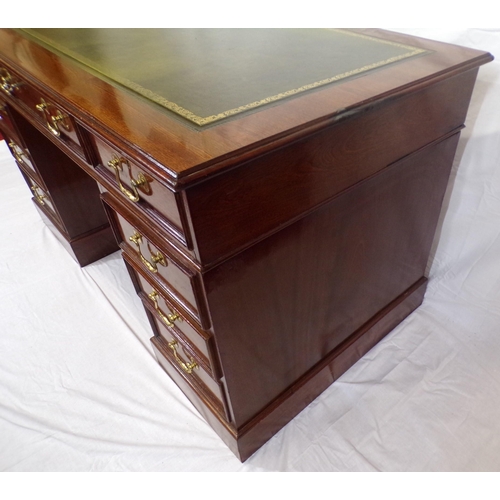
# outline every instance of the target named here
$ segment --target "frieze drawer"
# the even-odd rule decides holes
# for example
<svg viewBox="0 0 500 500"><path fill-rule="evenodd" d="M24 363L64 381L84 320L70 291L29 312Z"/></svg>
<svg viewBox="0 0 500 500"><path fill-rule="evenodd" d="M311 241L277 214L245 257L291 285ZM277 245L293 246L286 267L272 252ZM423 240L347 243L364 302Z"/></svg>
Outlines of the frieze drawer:
<svg viewBox="0 0 500 500"><path fill-rule="evenodd" d="M0 77L2 81L2 89L7 97L24 109L42 125L45 130L49 132L52 137L55 137L82 157L84 156L82 146L80 142L73 117L58 103L26 82L13 71L3 66L0 66Z"/></svg>
<svg viewBox="0 0 500 500"><path fill-rule="evenodd" d="M186 238L186 233L183 228L177 195L157 180L145 168L140 166L117 148L100 139L94 135L93 139L98 157L97 160L96 171L110 180L125 201L129 203L131 210L137 204L157 218L169 235L184 246L193 247Z"/></svg>

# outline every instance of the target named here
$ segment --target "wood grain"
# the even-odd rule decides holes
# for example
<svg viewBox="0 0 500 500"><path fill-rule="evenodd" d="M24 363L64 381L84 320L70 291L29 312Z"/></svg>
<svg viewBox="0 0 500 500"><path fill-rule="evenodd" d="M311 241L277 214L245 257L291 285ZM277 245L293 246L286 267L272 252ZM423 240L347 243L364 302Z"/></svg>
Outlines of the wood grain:
<svg viewBox="0 0 500 500"><path fill-rule="evenodd" d="M237 428L243 425L309 369L325 357L358 328L423 276L458 138L457 134L452 137L401 160L372 178L356 185L318 210L204 274L204 282L216 340Z"/></svg>
<svg viewBox="0 0 500 500"><path fill-rule="evenodd" d="M324 126L377 100L397 95L429 83L478 66L493 58L487 53L384 31L361 30L360 32L432 51L430 55L387 67L384 71L375 71L362 78L358 78L292 99L232 121L200 131L131 93L114 86L74 65L65 57L56 55L10 29L1 29L0 34L0 63L18 72L20 77L46 93L49 99L54 99L80 123L105 135L129 156L146 157L151 163L151 170L175 186L181 179L185 182L233 165L262 152L260 148L286 136L285 143L294 137L291 133L301 131L307 134L316 128ZM99 117L97 123L93 117Z"/></svg>
<svg viewBox="0 0 500 500"><path fill-rule="evenodd" d="M187 189L186 193L195 244L200 262L207 266L252 243L302 216L347 188L380 171L395 161L460 128L464 121L477 70L473 70L410 95L382 103L365 112L263 156Z"/></svg>
<svg viewBox="0 0 500 500"><path fill-rule="evenodd" d="M18 163L28 185L37 184L46 194L51 206L34 201L43 219L81 266L121 246L128 271L143 302L153 331L152 345L162 366L241 461L245 460L421 303L427 282L424 274L459 135L462 128L479 66L493 59L488 53L378 30L353 30L389 41L419 47L429 52L276 103L200 129L162 108L42 47L11 29L0 29L0 67L8 70L20 87L1 95L0 129L23 149L34 165ZM129 189L140 171L150 179L152 191L134 202L124 195L107 163L113 154L122 156L131 164L131 174L124 173L123 182ZM56 137L47 127L43 116L33 108L42 96L68 117L72 132ZM142 233L141 254L161 251L170 262L156 273L146 269L136 246L129 239L134 230ZM164 327L148 295L150 286L158 290L160 307L178 312L186 320L170 328ZM179 342L180 354L198 360L201 375L186 373L168 345L173 337Z"/></svg>

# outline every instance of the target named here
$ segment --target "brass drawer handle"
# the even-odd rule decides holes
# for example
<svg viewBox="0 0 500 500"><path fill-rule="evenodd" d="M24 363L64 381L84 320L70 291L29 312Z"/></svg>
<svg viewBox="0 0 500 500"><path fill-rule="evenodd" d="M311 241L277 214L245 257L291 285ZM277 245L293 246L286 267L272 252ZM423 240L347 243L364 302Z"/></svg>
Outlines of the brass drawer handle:
<svg viewBox="0 0 500 500"><path fill-rule="evenodd" d="M42 200L47 197L46 196L42 194L38 193L38 189L41 189L37 186L31 186L31 190L32 190L36 199L41 205L45 205L45 202Z"/></svg>
<svg viewBox="0 0 500 500"><path fill-rule="evenodd" d="M151 250L149 243L147 243L148 249L151 255L151 262L143 256L140 245L142 241L142 237L137 231L128 239L133 242L137 247L137 252L142 262L147 268L149 270L154 273L158 273L157 263L165 267L169 264L168 263L163 254L159 251L155 253Z"/></svg>
<svg viewBox="0 0 500 500"><path fill-rule="evenodd" d="M17 144L12 141L8 143L13 155L18 162L20 163L24 163L23 157L26 157L26 155L22 149Z"/></svg>
<svg viewBox="0 0 500 500"><path fill-rule="evenodd" d="M14 81L14 77L10 74L8 70L4 68L0 68L0 88L8 95L13 95L14 91L18 89L23 83L19 81L17 82Z"/></svg>
<svg viewBox="0 0 500 500"><path fill-rule="evenodd" d="M158 314L168 327L173 327L176 320L182 320L181 316L176 312L165 315L159 306L158 301L158 293L153 289L148 295L154 304L155 309Z"/></svg>
<svg viewBox="0 0 500 500"><path fill-rule="evenodd" d="M138 188L145 192L149 192L149 183L143 173L139 173L137 179L133 179L132 175L131 166L126 158L115 156L108 162L108 166L114 169L117 183L122 193L126 195L131 201L136 202L140 199ZM131 180L132 190L129 189L121 183L120 173L123 169L122 164L124 164L128 167L129 175Z"/></svg>
<svg viewBox="0 0 500 500"><path fill-rule="evenodd" d="M53 105L47 102L42 98L41 99L40 103L36 105L36 109L41 112L44 116L47 126L51 133L57 137L60 137L61 133L60 128L61 127L68 131L70 130L70 126L68 123L68 115L64 114L58 109ZM55 115L50 112L51 107L55 109L57 112Z"/></svg>
<svg viewBox="0 0 500 500"><path fill-rule="evenodd" d="M189 364L181 359L177 352L177 347L178 343L176 339L175 339L168 343L168 347L171 349L176 360L181 369L188 374L191 374L193 370L198 368L198 364L191 356Z"/></svg>

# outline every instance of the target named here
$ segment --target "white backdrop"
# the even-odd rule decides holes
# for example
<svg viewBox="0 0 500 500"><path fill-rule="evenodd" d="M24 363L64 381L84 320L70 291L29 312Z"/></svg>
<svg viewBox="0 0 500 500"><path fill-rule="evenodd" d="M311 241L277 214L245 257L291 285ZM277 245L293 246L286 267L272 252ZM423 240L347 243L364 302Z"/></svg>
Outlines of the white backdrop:
<svg viewBox="0 0 500 500"><path fill-rule="evenodd" d="M81 270L41 221L30 200L30 194L4 144L0 142L0 168L2 179L0 206L0 471L447 471L500 470L500 63L496 61L481 68L466 124L461 137L431 265L429 287L423 305L242 466L156 363L149 340L151 335L145 315L118 252ZM408 33L489 51L500 58L500 30L400 30Z"/></svg>

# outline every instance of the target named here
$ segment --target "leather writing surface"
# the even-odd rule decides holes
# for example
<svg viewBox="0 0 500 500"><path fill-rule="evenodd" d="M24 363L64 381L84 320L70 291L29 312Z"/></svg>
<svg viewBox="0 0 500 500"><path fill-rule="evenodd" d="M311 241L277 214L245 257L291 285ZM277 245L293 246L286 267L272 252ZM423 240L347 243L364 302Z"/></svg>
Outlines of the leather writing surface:
<svg viewBox="0 0 500 500"><path fill-rule="evenodd" d="M334 29L227 29L223 30L203 29L31 29L23 30L50 49L58 51L78 61L99 74L132 90L199 125L203 125L316 88L339 81L426 52L425 50L372 37Z"/></svg>

